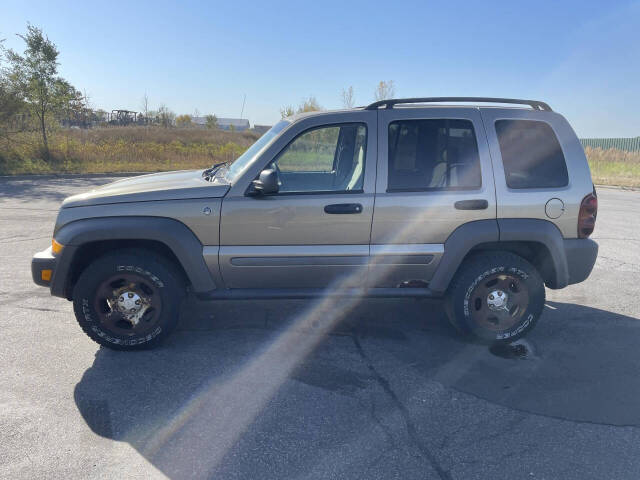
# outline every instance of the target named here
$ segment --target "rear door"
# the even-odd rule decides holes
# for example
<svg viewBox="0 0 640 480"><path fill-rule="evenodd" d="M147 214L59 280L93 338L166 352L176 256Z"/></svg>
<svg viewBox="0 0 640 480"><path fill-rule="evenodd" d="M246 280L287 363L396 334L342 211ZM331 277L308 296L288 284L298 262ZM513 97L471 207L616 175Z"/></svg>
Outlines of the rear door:
<svg viewBox="0 0 640 480"><path fill-rule="evenodd" d="M219 261L222 277L227 288L324 288L336 285L361 286L365 283L373 209L377 148L376 141L377 113L370 111L354 112L314 116L298 121L288 128L270 149L266 151L232 188L222 202ZM256 197L246 195L247 189L262 169L269 167L277 168L281 190L274 195Z"/></svg>
<svg viewBox="0 0 640 480"><path fill-rule="evenodd" d="M479 110L475 108L456 108L434 107L424 108L400 108L379 110L379 152L377 170L376 194L371 243L371 265L369 273L369 285L377 287L395 287L405 282L416 285L429 282L444 251L444 243L452 232L461 225L470 221L496 218L495 190L490 156Z"/></svg>

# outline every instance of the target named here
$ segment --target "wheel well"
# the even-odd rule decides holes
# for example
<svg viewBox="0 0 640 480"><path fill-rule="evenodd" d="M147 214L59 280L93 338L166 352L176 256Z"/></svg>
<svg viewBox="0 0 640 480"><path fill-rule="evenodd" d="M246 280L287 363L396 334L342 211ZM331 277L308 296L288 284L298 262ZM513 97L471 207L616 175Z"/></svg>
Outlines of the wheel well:
<svg viewBox="0 0 640 480"><path fill-rule="evenodd" d="M86 243L79 247L73 258L65 288L65 295L67 299L71 300L73 288L77 280L86 267L96 258L110 252L117 250L134 248L147 250L165 258L174 264L182 276L186 286L190 284L188 277L182 265L171 249L165 244L161 242L152 240L105 240Z"/></svg>
<svg viewBox="0 0 640 480"><path fill-rule="evenodd" d="M532 264L538 271L542 277L546 285L552 288L555 284L556 280L556 273L552 257L547 247L542 243L537 242L515 241L509 241L505 242L490 242L477 245L468 252L463 261L468 257L478 252L485 251L507 251L513 253L522 257Z"/></svg>

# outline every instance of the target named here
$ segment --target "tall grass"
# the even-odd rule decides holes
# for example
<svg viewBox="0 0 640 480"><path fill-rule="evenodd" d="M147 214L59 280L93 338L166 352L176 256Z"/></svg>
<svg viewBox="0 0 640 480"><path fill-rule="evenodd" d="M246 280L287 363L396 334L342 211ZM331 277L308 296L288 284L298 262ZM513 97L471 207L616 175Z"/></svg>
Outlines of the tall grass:
<svg viewBox="0 0 640 480"><path fill-rule="evenodd" d="M148 172L168 170L204 168L212 164L235 159L259 137L254 132L230 132L218 130L192 129L168 129L157 127L109 127L86 130L66 129L57 130L50 135L51 163L43 162L40 139L38 133L20 133L0 140L0 174L71 173ZM619 150L585 147L594 182L600 184L640 187L640 152L628 152Z"/></svg>
<svg viewBox="0 0 640 480"><path fill-rule="evenodd" d="M115 127L86 130L65 129L51 133L50 140L51 163L43 162L39 136L35 133L20 133L0 141L0 174L41 173L86 173L154 171L199 168L209 166L214 163L233 160L248 148L259 136L251 132L229 132L217 130L149 128L143 127Z"/></svg>
<svg viewBox="0 0 640 480"><path fill-rule="evenodd" d="M590 167L593 180L596 184L625 186L632 187L640 187L640 152L630 152L614 149L605 149L586 147L585 151Z"/></svg>

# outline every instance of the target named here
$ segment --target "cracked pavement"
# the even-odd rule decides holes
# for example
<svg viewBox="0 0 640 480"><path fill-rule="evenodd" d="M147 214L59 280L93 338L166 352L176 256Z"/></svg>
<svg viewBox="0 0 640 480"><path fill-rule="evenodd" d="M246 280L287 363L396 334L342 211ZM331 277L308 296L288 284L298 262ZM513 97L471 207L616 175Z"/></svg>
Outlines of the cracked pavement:
<svg viewBox="0 0 640 480"><path fill-rule="evenodd" d="M485 346L463 342L445 321L441 305L435 301L364 299L335 327L319 336L311 353L298 361L263 403L258 401L261 389L276 377L268 376L250 385L242 400L257 411L214 467L208 460L223 438L216 415L224 409L211 394L231 381L287 331L301 339L320 334L296 321L315 305L311 301L191 302L185 306L178 331L158 350L126 354L101 349L86 337L74 321L71 304L30 283L30 256L48 245L59 202L66 196L112 180L109 176L0 178L0 370L0 478L262 478L436 479L503 478L571 479L640 478L640 348L640 310L637 299L640 288L640 192L599 188L599 219L593 238L600 243L600 257L589 280L560 291L547 291L547 306L537 328L526 338L531 354L524 359L505 359L492 354ZM199 428L180 429L184 418Z"/></svg>

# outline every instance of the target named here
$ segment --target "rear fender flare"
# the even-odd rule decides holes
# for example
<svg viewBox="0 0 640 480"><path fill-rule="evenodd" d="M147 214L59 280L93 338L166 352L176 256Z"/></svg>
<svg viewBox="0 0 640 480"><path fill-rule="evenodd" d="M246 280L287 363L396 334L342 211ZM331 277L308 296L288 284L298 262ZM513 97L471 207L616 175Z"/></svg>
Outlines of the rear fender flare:
<svg viewBox="0 0 640 480"><path fill-rule="evenodd" d="M444 245L444 253L437 269L429 285L430 290L438 294L444 294L458 269L469 252L476 247L484 243L505 242L536 242L545 246L550 254L555 273L555 277L549 286L555 289L562 288L569 284L569 272L562 234L554 224L546 220L534 219L498 219L496 220L482 220L466 223L457 228L447 239Z"/></svg>
<svg viewBox="0 0 640 480"><path fill-rule="evenodd" d="M547 220L535 219L497 219L500 232L500 241L520 241L535 242L543 244L549 252L555 273L555 279L548 286L557 289L566 287L569 283L569 268L562 234L555 224Z"/></svg>

